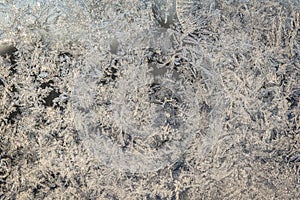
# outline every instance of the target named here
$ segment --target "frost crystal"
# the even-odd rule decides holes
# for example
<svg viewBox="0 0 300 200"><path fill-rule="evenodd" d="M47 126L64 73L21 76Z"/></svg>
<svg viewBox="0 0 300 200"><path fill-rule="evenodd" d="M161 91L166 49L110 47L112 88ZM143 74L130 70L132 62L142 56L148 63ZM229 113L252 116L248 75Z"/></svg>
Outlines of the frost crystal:
<svg viewBox="0 0 300 200"><path fill-rule="evenodd" d="M201 96L195 96L201 92L201 88L195 88L189 77L192 71L189 61L184 58L175 58L174 53L181 48L176 42L181 34L175 29L167 28L176 24L173 2L169 7L155 1L151 3L140 2L140 6L120 11L125 12L122 19L111 17L105 29L98 29L95 37L109 38L108 44L99 48L87 55L85 61L84 72L77 75L77 82L73 93L75 105L74 109L77 128L80 132L82 139L86 145L102 163L122 171L139 172L154 171L174 162L180 158L192 140L201 130L201 117L208 117L201 112L200 107ZM168 12L166 18L162 15L164 10ZM184 55L180 52L179 57Z"/></svg>
<svg viewBox="0 0 300 200"><path fill-rule="evenodd" d="M204 53L204 47L209 49L209 44L201 45L190 36L183 34L197 29L195 25L187 32L187 24L191 22L189 18L197 16L204 20L204 15L188 11L193 6L187 2L177 1L116 1L115 4L108 1L101 2L68 0L64 1L19 1L15 0L6 5L1 5L2 13L16 12L17 22L12 22L6 19L1 22L2 32L1 37L13 42L1 47L0 53L4 55L13 48L17 48L19 54L30 56L32 51L36 53L36 57L32 60L32 64L42 68L38 59L46 59L32 49L30 44L36 44L46 49L62 48L69 46L68 52L72 57L73 61L61 61L73 67L74 77L71 98L75 126L85 147L89 149L102 164L110 166L118 170L134 172L147 172L157 170L177 161L183 154L195 137L199 135L203 136L203 152L207 152L222 133L220 126L223 115L224 103L217 103L219 99L224 99L222 95L220 80L216 74L216 66L211 62L212 58ZM50 75L48 71L41 71L37 77L44 79ZM210 101L210 108L203 112L203 105ZM204 118L206 122L212 119L214 123L206 124L202 123ZM48 105L56 104L60 99L56 99ZM75 66L68 62L76 62Z"/></svg>

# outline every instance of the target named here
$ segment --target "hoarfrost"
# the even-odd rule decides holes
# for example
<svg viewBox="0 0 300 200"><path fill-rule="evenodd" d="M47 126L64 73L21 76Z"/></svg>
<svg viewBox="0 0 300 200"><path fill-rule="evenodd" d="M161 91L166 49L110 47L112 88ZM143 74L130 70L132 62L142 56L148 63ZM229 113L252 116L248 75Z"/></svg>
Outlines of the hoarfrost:
<svg viewBox="0 0 300 200"><path fill-rule="evenodd" d="M85 145L101 163L122 171L139 172L155 171L179 160L196 135L203 135L203 152L208 152L222 134L221 122L223 117L222 112L225 104L219 103L217 99L223 99L220 81L211 58L203 53L203 47L209 48L209 44L201 45L194 41L192 37L182 33L181 28L186 34L186 23L182 18L188 18L181 13L186 11L187 6L180 1L168 1L163 3L159 1L117 1L113 3L106 1L101 2L68 0L64 1L44 1L13 1L1 7L1 13L5 15L14 12L18 21L10 21L6 18L2 23L2 38L10 39L19 51L29 55L32 50L26 48L27 44L40 44L50 49L63 48L70 45L79 47L72 52L72 48L68 49L77 62L73 69L74 77L71 97L74 119L74 125L79 132L82 141ZM200 109L204 101L211 101L211 110L207 114ZM208 125L202 125L203 120L214 121ZM49 76L46 71L39 76Z"/></svg>

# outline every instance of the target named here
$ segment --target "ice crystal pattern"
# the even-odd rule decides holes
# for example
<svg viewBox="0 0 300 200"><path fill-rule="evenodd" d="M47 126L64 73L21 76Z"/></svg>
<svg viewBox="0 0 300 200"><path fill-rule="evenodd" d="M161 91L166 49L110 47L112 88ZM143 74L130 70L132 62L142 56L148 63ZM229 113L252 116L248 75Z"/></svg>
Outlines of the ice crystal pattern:
<svg viewBox="0 0 300 200"><path fill-rule="evenodd" d="M78 62L74 69L74 85L71 98L75 126L85 147L89 149L100 163L118 170L133 172L146 172L158 170L178 160L182 155L196 134L200 132L201 115L200 106L201 99L199 95L200 91L189 77L195 75L195 69L192 69L188 60L190 55L183 55L182 46L176 43L180 37L180 33L176 28L176 14L185 32L188 32L186 22L193 22L184 13L189 13L190 4L180 4L176 1L166 1L166 5L158 1L139 1L138 6L135 1L118 2L123 8L111 6L105 1L98 5L91 1L67 0L62 2L41 4L45 1L37 2L31 2L26 7L19 1L11 1L12 7L5 7L5 13L10 13L15 7L21 19L25 16L31 16L30 20L22 21L22 25L18 26L19 36L14 35L14 32L4 32L1 36L16 40L35 42L41 41L46 44L74 44L82 47L82 52L73 52ZM29 33L25 27L31 27L36 24L41 24L41 28ZM9 29L13 26L8 20L1 23ZM36 12L36 16L30 14ZM198 14L192 13L194 17ZM179 58L175 58L175 53Z"/></svg>
<svg viewBox="0 0 300 200"><path fill-rule="evenodd" d="M195 118L197 114L197 105L196 98L189 91L186 87L179 83L181 80L177 80L158 78L154 78L153 74L146 61L146 57L137 56L130 64L125 58L118 61L131 66L121 70L116 80L109 83L105 82L105 74L92 77L88 74L78 79L78 85L87 87L86 91L75 91L75 96L88 96L95 95L90 99L86 99L86 102L92 102L87 105L82 104L77 107L76 121L81 123L77 124L78 130L81 130L82 137L85 143L102 162L118 170L134 172L144 172L157 170L179 159L186 147L191 142L196 130L192 130L196 123ZM94 83L96 87L89 87Z"/></svg>
<svg viewBox="0 0 300 200"><path fill-rule="evenodd" d="M103 51L99 49L85 56L84 69L76 75L76 82L73 94L76 126L84 143L103 164L122 171L137 172L144 172L155 171L177 161L191 142L199 128L199 103L194 89L184 76L179 76L173 64L167 64L166 60L171 59L168 51L173 51L172 42L165 42L173 38L165 31L161 31L155 22L151 21L149 16L139 16L134 23L130 23L124 29L115 21L110 23L114 36L106 50L110 52L110 57ZM139 20L142 21L147 30L137 29ZM156 16L156 23L163 19ZM105 33L100 31L100 35L104 37ZM136 39L137 34L142 41ZM169 49L164 47L169 44Z"/></svg>

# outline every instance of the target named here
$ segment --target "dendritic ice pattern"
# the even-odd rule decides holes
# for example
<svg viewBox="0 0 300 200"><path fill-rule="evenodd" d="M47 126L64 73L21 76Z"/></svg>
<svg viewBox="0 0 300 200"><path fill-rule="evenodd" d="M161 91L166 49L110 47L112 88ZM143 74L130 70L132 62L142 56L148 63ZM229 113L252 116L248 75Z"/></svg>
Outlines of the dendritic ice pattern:
<svg viewBox="0 0 300 200"><path fill-rule="evenodd" d="M0 0L0 199L170 199L174 200L197 199L300 199L300 133L300 11L299 0L267 0L261 1L239 0L66 0Z"/></svg>
<svg viewBox="0 0 300 200"><path fill-rule="evenodd" d="M93 102L87 107L81 106L77 107L76 120L79 124L83 139L95 155L101 162L110 166L116 169L132 172L145 172L158 170L180 159L186 148L195 136L197 129L197 116L201 114L199 108L198 102L192 89L189 85L185 86L181 83L181 79L171 80L164 76L154 79L152 71L149 68L145 53L144 57L141 55L136 55L136 59L129 62L123 58L118 61L125 69L121 69L116 66L116 70L121 70L117 78L113 82L109 83L98 82L98 86L92 89L88 88L85 93L78 93L75 90L73 94L85 96L93 94ZM77 88L86 87L90 85L91 79L88 77L78 79L78 83Z"/></svg>

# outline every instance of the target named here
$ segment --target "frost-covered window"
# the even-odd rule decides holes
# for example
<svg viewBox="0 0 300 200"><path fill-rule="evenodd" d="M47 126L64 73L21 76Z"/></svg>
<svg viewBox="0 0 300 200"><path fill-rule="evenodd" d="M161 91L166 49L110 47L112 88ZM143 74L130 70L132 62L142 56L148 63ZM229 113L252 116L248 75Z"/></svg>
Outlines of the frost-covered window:
<svg viewBox="0 0 300 200"><path fill-rule="evenodd" d="M299 1L194 0L0 0L0 193L2 182L10 182L9 188L21 188L20 191L33 191L30 197L19 195L19 199L43 199L57 188L60 179L64 192L70 194L75 192L66 183L84 191L80 199L127 199L128 191L135 192L136 199L199 199L199 195L205 199L216 199L220 196L235 199L237 194L244 194L247 190L250 200L259 189L263 195L256 198L277 197L289 189L278 190L277 185L287 185L277 177L284 172L290 175L286 167L299 173L299 102L300 96L299 49L300 11ZM87 174L94 173L106 178L105 174L118 173L116 181L102 183L100 178L89 182L78 174L85 170ZM100 188L96 186L110 187L113 183L124 189L124 195L114 189ZM24 161L21 168L16 167L16 157ZM266 168L267 172L276 171L271 176L256 170ZM147 187L140 182L146 180L152 182L153 186ZM133 182L123 179L123 175L131 176ZM161 174L169 178L159 180ZM45 172L50 167L55 173ZM39 192L45 188L49 189L45 193ZM165 181L160 188L158 181ZM25 178L37 175L31 180ZM95 192L94 196L85 195ZM112 170L105 173L100 170ZM29 185L27 189L20 185ZM40 165L42 170L35 170Z"/></svg>

